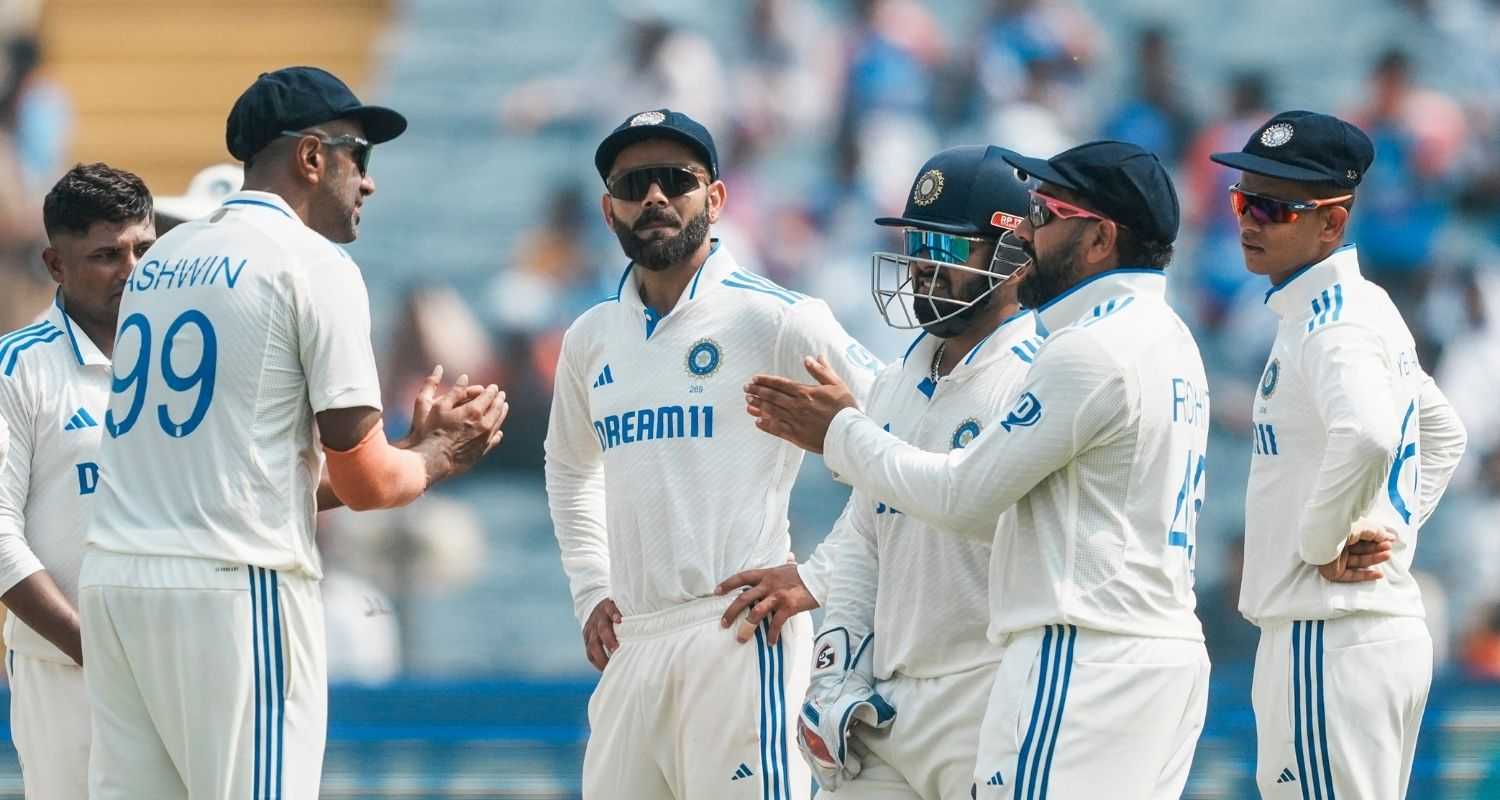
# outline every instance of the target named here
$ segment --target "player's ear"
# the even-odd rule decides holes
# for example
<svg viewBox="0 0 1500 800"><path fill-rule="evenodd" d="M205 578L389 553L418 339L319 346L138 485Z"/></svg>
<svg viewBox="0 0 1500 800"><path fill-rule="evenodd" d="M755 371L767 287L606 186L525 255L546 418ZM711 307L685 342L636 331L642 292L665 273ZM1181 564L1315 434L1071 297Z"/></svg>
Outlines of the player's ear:
<svg viewBox="0 0 1500 800"><path fill-rule="evenodd" d="M49 274L57 283L61 284L63 280L62 258L55 248L49 245L42 252L42 258Z"/></svg>
<svg viewBox="0 0 1500 800"><path fill-rule="evenodd" d="M727 200L727 186L720 180L716 180L708 185L707 190L708 205L707 209L708 219L711 224L717 222Z"/></svg>
<svg viewBox="0 0 1500 800"><path fill-rule="evenodd" d="M601 198L601 212L606 226L613 230L614 224L614 219L611 196L606 191Z"/></svg>
<svg viewBox="0 0 1500 800"><path fill-rule="evenodd" d="M1350 216L1350 210L1343 206L1335 205L1327 207L1327 212L1323 220L1323 224L1319 232L1319 240L1328 243L1344 240L1346 229Z"/></svg>

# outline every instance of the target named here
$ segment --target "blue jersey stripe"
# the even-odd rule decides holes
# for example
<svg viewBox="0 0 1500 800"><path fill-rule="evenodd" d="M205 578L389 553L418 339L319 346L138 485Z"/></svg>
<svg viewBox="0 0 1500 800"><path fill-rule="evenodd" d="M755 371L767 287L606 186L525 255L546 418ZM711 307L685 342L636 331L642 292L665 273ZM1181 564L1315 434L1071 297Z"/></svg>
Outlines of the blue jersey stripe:
<svg viewBox="0 0 1500 800"><path fill-rule="evenodd" d="M54 327L50 321L43 320L15 330L0 336L0 353L3 353L3 349L11 343L19 339L38 332L49 327Z"/></svg>
<svg viewBox="0 0 1500 800"><path fill-rule="evenodd" d="M271 209L289 218L293 216L282 208L272 203L248 198L241 198L223 203L224 206L242 205L263 207Z"/></svg>
<svg viewBox="0 0 1500 800"><path fill-rule="evenodd" d="M722 281L723 285L757 292L776 297L789 304L794 304L798 299L786 293L757 286L742 282L738 282L727 279Z"/></svg>
<svg viewBox="0 0 1500 800"><path fill-rule="evenodd" d="M1039 796L1045 800L1050 778L1050 770L1060 729L1064 719L1064 710L1069 687L1074 648L1077 635L1077 625L1066 625L1067 651L1063 658L1062 686L1050 741L1048 745L1043 769ZM1058 649L1062 649L1061 632Z"/></svg>
<svg viewBox="0 0 1500 800"><path fill-rule="evenodd" d="M48 333L35 335L28 340L15 345L5 366L4 374L8 377L12 374L21 353L27 349L39 343L48 343L55 340L63 335L59 329L53 328Z"/></svg>
<svg viewBox="0 0 1500 800"><path fill-rule="evenodd" d="M43 327L10 337L0 343L0 362L4 362L9 355L9 363L13 366L19 352L42 340L49 341L61 335L61 330L47 322ZM7 368L6 375L11 374Z"/></svg>
<svg viewBox="0 0 1500 800"><path fill-rule="evenodd" d="M765 277L758 274L741 270L736 270L730 275L734 278L749 283L759 285L769 290L778 291L800 300L806 297L802 294L786 288Z"/></svg>

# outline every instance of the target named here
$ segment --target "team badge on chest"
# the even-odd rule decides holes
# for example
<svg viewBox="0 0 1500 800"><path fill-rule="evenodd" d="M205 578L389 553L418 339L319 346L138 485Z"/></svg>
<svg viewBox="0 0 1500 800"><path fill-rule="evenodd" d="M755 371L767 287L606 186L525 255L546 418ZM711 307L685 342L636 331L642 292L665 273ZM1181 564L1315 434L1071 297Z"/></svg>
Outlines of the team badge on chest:
<svg viewBox="0 0 1500 800"><path fill-rule="evenodd" d="M692 375L699 378L707 377L715 373L719 368L722 362L722 353L718 344L710 338L703 338L695 342L689 349L686 356L686 369Z"/></svg>
<svg viewBox="0 0 1500 800"><path fill-rule="evenodd" d="M1278 385L1280 368L1279 359L1273 358L1267 367L1260 384L1260 393L1263 399L1269 399L1274 393Z"/></svg>
<svg viewBox="0 0 1500 800"><path fill-rule="evenodd" d="M965 447L975 439L981 433L981 426L978 420L971 418L967 418L956 428L952 436L951 443L953 449L960 449Z"/></svg>

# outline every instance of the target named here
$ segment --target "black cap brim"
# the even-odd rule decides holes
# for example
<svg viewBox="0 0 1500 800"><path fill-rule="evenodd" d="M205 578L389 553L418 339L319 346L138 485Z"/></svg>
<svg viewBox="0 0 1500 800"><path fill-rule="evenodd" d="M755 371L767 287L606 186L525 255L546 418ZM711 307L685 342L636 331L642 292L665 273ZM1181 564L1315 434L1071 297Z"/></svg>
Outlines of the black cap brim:
<svg viewBox="0 0 1500 800"><path fill-rule="evenodd" d="M714 164L703 144L688 134L669 127L654 125L641 125L617 131L606 138L598 147L595 158L596 168L602 178L607 179L614 162L621 151L632 144L651 139L667 139L681 143L694 152L702 161L712 180L718 179Z"/></svg>
<svg viewBox="0 0 1500 800"><path fill-rule="evenodd" d="M1331 179L1324 173L1275 161L1264 157L1242 152L1211 153L1211 161L1245 172L1275 178L1303 182L1326 182Z"/></svg>
<svg viewBox="0 0 1500 800"><path fill-rule="evenodd" d="M1062 174L1045 159L1021 156L1012 152L1008 152L1002 157L1005 161L1031 178L1072 191L1077 191L1078 187L1073 181Z"/></svg>
<svg viewBox="0 0 1500 800"><path fill-rule="evenodd" d="M378 144L390 141L398 137L407 129L408 123L404 115L392 109L379 106L363 105L348 112L343 116L360 121L364 131L364 138L372 144Z"/></svg>
<svg viewBox="0 0 1500 800"><path fill-rule="evenodd" d="M921 220L902 217L883 217L873 220L877 226L908 227L966 236L983 236L984 232L970 224L960 223L945 223L928 220Z"/></svg>

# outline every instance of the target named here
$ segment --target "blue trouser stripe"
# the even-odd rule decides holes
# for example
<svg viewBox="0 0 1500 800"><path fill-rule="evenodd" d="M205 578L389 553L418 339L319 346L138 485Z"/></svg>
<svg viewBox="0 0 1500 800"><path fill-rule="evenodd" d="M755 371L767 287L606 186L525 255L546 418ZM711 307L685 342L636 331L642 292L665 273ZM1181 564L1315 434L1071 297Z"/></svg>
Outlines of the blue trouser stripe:
<svg viewBox="0 0 1500 800"><path fill-rule="evenodd" d="M252 658L254 681L254 721L252 787L252 799L256 800L260 798L261 759L262 703L260 665L261 659L259 612L260 601L256 577L258 568L247 565L249 584L252 630Z"/></svg>
<svg viewBox="0 0 1500 800"><path fill-rule="evenodd" d="M1308 753L1309 770L1313 778L1313 800L1324 800L1322 787L1319 780L1318 755L1316 749L1316 725L1317 719L1313 699L1314 689L1312 665L1313 626L1311 621L1305 621L1302 628L1303 640L1302 646L1304 682L1303 700L1305 717L1307 721L1305 743Z"/></svg>
<svg viewBox="0 0 1500 800"><path fill-rule="evenodd" d="M1045 630L1039 656L1039 665L1037 687L1030 721L1019 753L1013 797L1019 800L1027 782L1026 764L1039 719L1043 699L1048 681L1047 666L1051 650L1052 636L1052 629L1049 625Z"/></svg>
<svg viewBox="0 0 1500 800"><path fill-rule="evenodd" d="M1293 687L1294 735L1293 740L1303 800L1310 800L1309 788L1302 744L1302 717L1301 626L1301 621L1293 621L1291 640L1292 647L1291 670Z"/></svg>
<svg viewBox="0 0 1500 800"><path fill-rule="evenodd" d="M1031 785L1028 789L1027 798L1029 800L1036 795L1041 776L1042 756L1048 736L1049 726L1054 723L1053 710L1056 699L1063 646L1061 626L1054 626L1057 634L1056 642L1052 652L1052 664L1048 671L1049 677L1049 686L1045 710L1043 716L1036 749L1032 757L1031 770Z"/></svg>
<svg viewBox="0 0 1500 800"><path fill-rule="evenodd" d="M776 664L776 689L775 694L778 712L775 733L780 749L780 760L777 765L780 779L782 797L791 800L789 765L789 755L786 738L787 729L786 716L786 700L784 670L785 654L784 640L779 638L774 648ZM766 623L769 631L769 622Z"/></svg>
<svg viewBox="0 0 1500 800"><path fill-rule="evenodd" d="M268 571L270 576L273 620L273 634L275 658L275 683L277 712L276 733L276 748L274 764L274 773L275 785L273 798L282 798L284 754L285 704L285 663L282 646L281 618L279 596L279 572Z"/></svg>
<svg viewBox="0 0 1500 800"><path fill-rule="evenodd" d="M768 739L768 668L767 660L768 656L763 638L758 627L755 634L756 639L759 680L760 724L760 748L761 770L762 800L770 800L771 778L769 768L771 761L768 757L767 747Z"/></svg>
<svg viewBox="0 0 1500 800"><path fill-rule="evenodd" d="M1317 703L1319 722L1319 732L1320 748L1323 760L1323 770L1327 796L1327 800L1335 800L1334 788L1327 739L1327 726L1324 690L1324 666L1323 662L1324 648L1323 638L1325 622L1321 620L1317 622L1317 641L1316 666L1318 677ZM1339 286L1335 285L1336 294L1340 291Z"/></svg>
<svg viewBox="0 0 1500 800"><path fill-rule="evenodd" d="M1077 625L1066 625L1067 651L1063 659L1062 687L1059 696L1057 712L1053 722L1051 738L1048 747L1042 774L1039 798L1046 798L1051 766L1059 731L1064 718L1064 711L1070 680L1074 648L1077 632ZM1061 637L1058 646L1058 651L1062 649ZM1060 625L1060 637L1062 633Z"/></svg>

